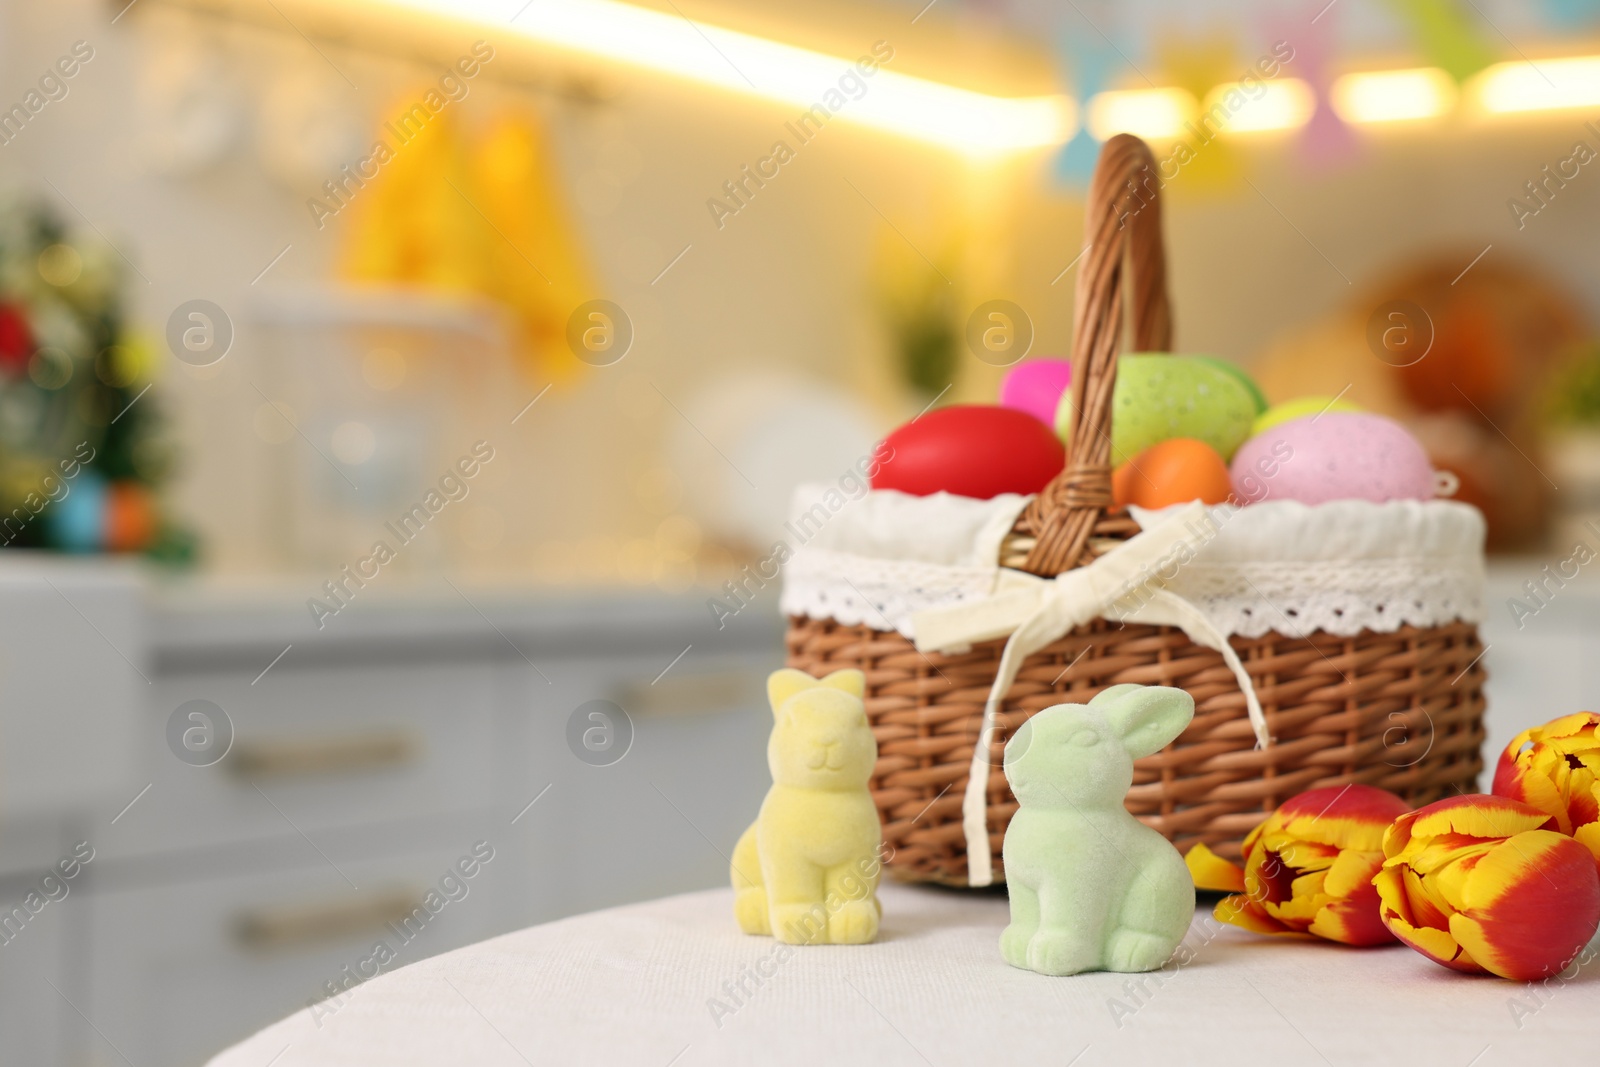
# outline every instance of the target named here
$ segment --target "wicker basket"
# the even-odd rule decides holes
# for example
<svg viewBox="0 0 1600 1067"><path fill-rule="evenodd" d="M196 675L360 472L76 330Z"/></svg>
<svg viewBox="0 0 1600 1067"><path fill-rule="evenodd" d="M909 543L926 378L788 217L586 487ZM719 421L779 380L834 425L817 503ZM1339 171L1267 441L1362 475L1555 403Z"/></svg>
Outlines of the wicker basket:
<svg viewBox="0 0 1600 1067"><path fill-rule="evenodd" d="M1055 703L1084 702L1109 685L1129 683L1181 686L1197 701L1193 724L1171 747L1137 763L1128 809L1183 850L1200 841L1235 859L1245 834L1284 800L1307 789L1361 782L1390 789L1417 806L1459 790L1472 791L1482 767L1484 669L1475 623L1461 622L1344 636L1267 634L1228 640L1254 688L1272 743L1259 745L1237 676L1220 655L1173 627L1098 620L1082 625L1025 659L999 707L987 744L986 825L992 870L969 871L962 802L975 766L985 707L1006 642L992 639L954 656L920 652L901 633L800 615L789 618L787 663L817 675L854 666L867 674L866 708L880 751L871 785L892 853L891 872L902 879L979 885L1003 878L1000 844L1016 806L1000 766L1004 738L1029 716ZM1002 565L1049 577L1090 562L1139 531L1129 516L1106 513L1110 505L1110 413L1126 292L1131 294L1131 332L1138 351L1167 351L1171 333L1153 158L1144 142L1125 134L1106 142L1089 195L1086 233L1091 246L1080 267L1076 297L1071 445L1066 469L1022 512L1002 549ZM1419 760L1395 758L1407 740L1427 749Z"/></svg>

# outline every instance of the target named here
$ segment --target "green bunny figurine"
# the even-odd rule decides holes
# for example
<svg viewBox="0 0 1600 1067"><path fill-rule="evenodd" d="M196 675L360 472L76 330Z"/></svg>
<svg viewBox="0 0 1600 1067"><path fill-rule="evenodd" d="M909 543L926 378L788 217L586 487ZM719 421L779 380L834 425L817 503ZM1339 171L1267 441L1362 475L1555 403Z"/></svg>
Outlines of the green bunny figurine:
<svg viewBox="0 0 1600 1067"><path fill-rule="evenodd" d="M863 944L876 939L881 911L875 892L880 876L881 826L868 784L877 758L876 742L864 710L865 677L860 670L840 670L820 679L790 667L771 674L767 688L775 722L767 749L773 782L754 824L738 840L731 863L737 921L746 933L771 935L789 944Z"/></svg>
<svg viewBox="0 0 1600 1067"><path fill-rule="evenodd" d="M1012 818L1002 846L1012 921L999 940L1002 955L1010 965L1054 976L1095 970L1142 972L1158 968L1169 958L1187 932L1195 909L1195 888L1182 858L1169 842L1128 814L1123 800L1132 782L1134 760L1155 753L1179 736L1193 718L1194 699L1179 689L1122 684L1106 689L1085 705L1061 704L1032 716L1006 744L1003 769L1020 806Z"/></svg>

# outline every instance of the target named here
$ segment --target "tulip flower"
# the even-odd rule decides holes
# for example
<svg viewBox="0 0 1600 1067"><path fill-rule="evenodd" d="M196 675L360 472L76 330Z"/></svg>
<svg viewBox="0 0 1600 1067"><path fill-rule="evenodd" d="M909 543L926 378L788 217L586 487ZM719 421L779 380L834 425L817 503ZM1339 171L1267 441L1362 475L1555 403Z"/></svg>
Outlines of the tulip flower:
<svg viewBox="0 0 1600 1067"><path fill-rule="evenodd" d="M1476 795L1447 798L1399 818L1383 838L1384 865L1375 880L1384 924L1403 942L1441 965L1463 972L1492 974L1519 981L1532 981L1564 970L1600 927L1600 876L1593 856L1578 842L1552 829L1555 818L1536 807L1505 797Z"/></svg>
<svg viewBox="0 0 1600 1067"><path fill-rule="evenodd" d="M1532 805L1556 819L1554 829L1575 838L1600 860L1600 716L1590 711L1559 718L1519 734L1502 753L1494 776L1493 793Z"/></svg>
<svg viewBox="0 0 1600 1067"><path fill-rule="evenodd" d="M1390 943L1395 939L1378 917L1379 900L1371 881L1383 862L1382 843L1386 829L1410 808L1400 797L1376 787L1355 784L1307 791L1285 802L1245 839L1243 869L1197 844L1185 858L1197 887L1233 892L1214 908L1216 919L1264 934L1308 934L1347 944L1363 946Z"/></svg>

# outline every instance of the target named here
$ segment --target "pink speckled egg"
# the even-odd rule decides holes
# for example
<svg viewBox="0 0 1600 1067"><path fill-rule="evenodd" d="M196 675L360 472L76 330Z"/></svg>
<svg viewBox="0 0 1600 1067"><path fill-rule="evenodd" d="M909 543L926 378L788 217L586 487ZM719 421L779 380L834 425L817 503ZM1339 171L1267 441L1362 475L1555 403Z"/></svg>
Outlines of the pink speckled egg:
<svg viewBox="0 0 1600 1067"><path fill-rule="evenodd" d="M1353 498L1378 502L1400 499L1430 500L1435 496L1435 476L1430 462L1420 443L1396 421L1374 414L1331 410L1279 424L1247 440L1234 455L1229 470L1237 502L1248 504L1271 500L1296 500L1310 505Z"/></svg>
<svg viewBox="0 0 1600 1067"><path fill-rule="evenodd" d="M1053 426L1060 398L1071 383L1071 363L1065 360L1041 358L1021 363L1012 368L1002 380L999 396L1000 406L1025 412L1032 415L1047 426Z"/></svg>

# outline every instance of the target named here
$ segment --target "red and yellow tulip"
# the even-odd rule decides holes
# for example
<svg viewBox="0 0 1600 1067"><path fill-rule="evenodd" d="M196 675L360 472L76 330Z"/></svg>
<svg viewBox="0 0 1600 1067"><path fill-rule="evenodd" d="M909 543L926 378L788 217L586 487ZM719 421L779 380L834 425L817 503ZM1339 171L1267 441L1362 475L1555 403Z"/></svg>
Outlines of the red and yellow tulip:
<svg viewBox="0 0 1600 1067"><path fill-rule="evenodd" d="M1532 805L1555 819L1554 829L1577 839L1600 861L1600 716L1589 711L1560 718L1520 733L1502 753L1495 773L1493 793Z"/></svg>
<svg viewBox="0 0 1600 1067"><path fill-rule="evenodd" d="M1374 882L1381 901L1381 921L1403 942L1442 965L1462 972L1493 974L1520 981L1531 981L1563 970L1600 927L1600 876L1593 857L1583 846L1553 829L1555 817L1537 808L1507 797L1477 795L1448 798L1398 818L1383 838L1383 865Z"/></svg>
<svg viewBox="0 0 1600 1067"><path fill-rule="evenodd" d="M1197 887L1234 893L1215 906L1216 919L1265 934L1309 934L1351 945L1385 944L1395 939L1379 918L1379 899L1371 881L1383 863L1382 843L1386 829L1409 809L1405 802L1390 792L1369 785L1352 785L1311 790L1287 801L1246 837L1243 869L1197 844L1185 858Z"/></svg>

